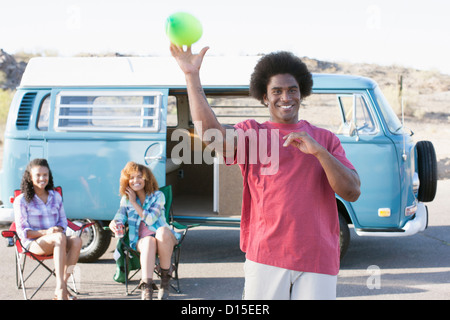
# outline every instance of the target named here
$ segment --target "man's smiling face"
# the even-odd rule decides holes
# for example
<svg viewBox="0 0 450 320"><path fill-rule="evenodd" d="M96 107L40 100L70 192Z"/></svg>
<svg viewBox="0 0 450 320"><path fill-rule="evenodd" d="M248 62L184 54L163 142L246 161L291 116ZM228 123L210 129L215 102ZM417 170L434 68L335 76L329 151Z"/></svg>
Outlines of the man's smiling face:
<svg viewBox="0 0 450 320"><path fill-rule="evenodd" d="M267 86L267 92L263 99L269 109L271 121L278 123L293 124L298 123L298 113L301 101L301 97L299 85L293 76L289 74L279 74L271 77L271 78Z"/></svg>

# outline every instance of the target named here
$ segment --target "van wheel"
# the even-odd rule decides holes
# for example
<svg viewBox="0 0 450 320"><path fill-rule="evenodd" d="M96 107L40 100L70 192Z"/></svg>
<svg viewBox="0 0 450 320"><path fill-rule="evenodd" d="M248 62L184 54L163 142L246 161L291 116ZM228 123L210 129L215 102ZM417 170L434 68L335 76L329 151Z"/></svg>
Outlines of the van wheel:
<svg viewBox="0 0 450 320"><path fill-rule="evenodd" d="M95 222L95 224L89 227L84 230L81 236L82 242L82 246L79 258L79 262L87 263L96 261L105 253L108 248L110 244L111 239L111 235L110 231L104 230L102 226L98 221L88 220L73 220L71 221L79 225L91 222Z"/></svg>
<svg viewBox="0 0 450 320"><path fill-rule="evenodd" d="M420 184L418 194L418 200L424 202L428 202L433 201L436 193L437 185L437 163L435 151L433 144L429 141L419 141L416 145L417 155L418 169L417 167L419 178Z"/></svg>
<svg viewBox="0 0 450 320"><path fill-rule="evenodd" d="M340 234L340 238L339 242L340 248L340 258L342 261L342 259L346 253L350 243L350 233L347 221L346 220L343 215L339 212L338 217L339 215Z"/></svg>

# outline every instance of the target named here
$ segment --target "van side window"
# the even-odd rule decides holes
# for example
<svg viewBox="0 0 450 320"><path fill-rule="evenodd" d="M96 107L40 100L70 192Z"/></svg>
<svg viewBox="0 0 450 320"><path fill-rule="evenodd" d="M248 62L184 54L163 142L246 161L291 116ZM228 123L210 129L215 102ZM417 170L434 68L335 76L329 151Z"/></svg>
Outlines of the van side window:
<svg viewBox="0 0 450 320"><path fill-rule="evenodd" d="M142 91L122 92L107 91L103 92L97 91L60 91L56 97L55 120L55 130L60 131L134 131L155 132L159 130L160 126L160 120L162 93L155 91Z"/></svg>
<svg viewBox="0 0 450 320"><path fill-rule="evenodd" d="M178 125L178 114L177 101L176 96L170 95L168 97L167 117L167 127L177 127Z"/></svg>
<svg viewBox="0 0 450 320"><path fill-rule="evenodd" d="M345 117L345 122L350 123L353 121L359 134L371 134L376 132L376 127L372 115L369 111L365 98L360 94L354 94L352 95L339 95L338 99L341 106L344 111Z"/></svg>
<svg viewBox="0 0 450 320"><path fill-rule="evenodd" d="M356 93L335 94L323 93L314 93L302 102L302 107L299 111L299 118L307 120L313 125L327 129L336 134L342 134L349 135L353 127L358 130L358 134L374 134L378 132L373 116L368 107L366 98L362 94Z"/></svg>
<svg viewBox="0 0 450 320"><path fill-rule="evenodd" d="M207 99L219 122L223 124L228 124L232 125L250 118L257 120L255 121L263 122L269 119L270 115L267 107L263 105L257 100L247 95L238 95L208 94L207 92Z"/></svg>
<svg viewBox="0 0 450 320"><path fill-rule="evenodd" d="M37 125L37 129L39 130L46 131L48 130L49 121L50 107L50 95L47 95L43 100L40 107Z"/></svg>
<svg viewBox="0 0 450 320"><path fill-rule="evenodd" d="M306 120L312 125L326 129L336 134L341 130L343 123L343 117L342 112L338 105L337 101L336 94L320 93L314 93L302 101L299 113L299 119Z"/></svg>

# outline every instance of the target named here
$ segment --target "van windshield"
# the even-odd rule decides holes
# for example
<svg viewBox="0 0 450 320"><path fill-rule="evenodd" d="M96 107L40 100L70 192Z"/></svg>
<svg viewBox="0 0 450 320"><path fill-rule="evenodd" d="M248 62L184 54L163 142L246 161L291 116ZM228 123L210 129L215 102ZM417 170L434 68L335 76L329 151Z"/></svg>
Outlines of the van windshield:
<svg viewBox="0 0 450 320"><path fill-rule="evenodd" d="M378 105L382 113L386 123L390 132L394 134L402 134L404 133L402 124L383 94L380 88L377 86L374 91L375 98Z"/></svg>

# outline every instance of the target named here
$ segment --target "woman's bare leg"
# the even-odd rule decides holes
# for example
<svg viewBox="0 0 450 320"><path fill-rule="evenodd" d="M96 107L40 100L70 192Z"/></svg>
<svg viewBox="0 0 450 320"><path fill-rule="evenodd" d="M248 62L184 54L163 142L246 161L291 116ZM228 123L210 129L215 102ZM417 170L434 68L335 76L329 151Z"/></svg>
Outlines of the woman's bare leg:
<svg viewBox="0 0 450 320"><path fill-rule="evenodd" d="M41 237L32 243L29 250L33 253L40 255L48 255L53 254L53 258L55 267L56 283L55 295L60 299L67 299L67 288L65 280L66 258L66 254L67 240L65 234L59 232L57 233L49 234Z"/></svg>
<svg viewBox="0 0 450 320"><path fill-rule="evenodd" d="M137 248L140 253L140 261L141 265L142 279L153 279L153 272L155 265L156 247L157 249L156 243L156 239L150 235L146 237L142 238L138 241Z"/></svg>
<svg viewBox="0 0 450 320"><path fill-rule="evenodd" d="M82 242L81 238L74 236L67 238L67 255L66 259L65 276L64 280L66 284L68 280L68 279L73 272L73 269L78 261L82 244Z"/></svg>
<svg viewBox="0 0 450 320"><path fill-rule="evenodd" d="M157 241L157 250L160 262L161 269L169 269L171 265L171 259L174 247L176 243L176 239L170 229L166 227L160 227L157 231L155 237Z"/></svg>

